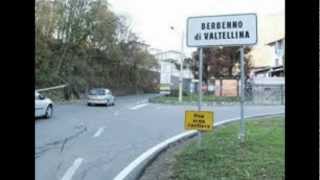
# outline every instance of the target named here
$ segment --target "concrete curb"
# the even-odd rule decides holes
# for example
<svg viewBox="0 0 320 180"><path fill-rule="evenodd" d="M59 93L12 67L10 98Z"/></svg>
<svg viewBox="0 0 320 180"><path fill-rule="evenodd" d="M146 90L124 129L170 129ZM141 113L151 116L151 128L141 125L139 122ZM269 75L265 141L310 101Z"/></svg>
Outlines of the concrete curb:
<svg viewBox="0 0 320 180"><path fill-rule="evenodd" d="M196 101L187 101L179 102L171 100L159 101L161 100L154 100L153 98L149 98L149 103L157 104L172 105L196 105L199 103ZM203 103L202 101L203 105L207 106L218 105L238 105L239 103L238 101L234 102L235 101L218 101L206 102L204 101ZM253 104L251 103L247 103L246 101L246 104Z"/></svg>
<svg viewBox="0 0 320 180"><path fill-rule="evenodd" d="M150 98L149 101L149 103L157 104L170 105L196 105L199 103L195 101L188 101L180 102L169 100L163 101L155 100ZM214 106L218 105L225 106L240 105L240 102L238 101L214 101L210 102L203 102L203 105L206 106ZM277 105L285 105L277 102L273 103L256 103L252 101L245 101L244 104L247 105L258 105L256 104L268 106Z"/></svg>
<svg viewBox="0 0 320 180"><path fill-rule="evenodd" d="M115 177L113 180L135 180L139 178L144 170L157 156L171 145L181 140L192 137L196 135L198 131L194 130L190 130L179 134L164 141L149 149L142 154L133 161L126 167L117 175ZM249 116L245 116L245 118L256 118L268 116L282 115L285 112L279 112L275 113L272 113L260 114ZM214 124L215 127L223 125L232 122L240 120L240 118L232 118L234 119L229 119L225 120L215 123Z"/></svg>

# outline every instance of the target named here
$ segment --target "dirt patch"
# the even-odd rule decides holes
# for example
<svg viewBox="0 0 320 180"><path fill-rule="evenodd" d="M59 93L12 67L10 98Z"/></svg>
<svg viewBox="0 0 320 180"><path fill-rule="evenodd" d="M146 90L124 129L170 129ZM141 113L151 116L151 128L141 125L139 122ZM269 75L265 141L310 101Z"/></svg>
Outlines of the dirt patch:
<svg viewBox="0 0 320 180"><path fill-rule="evenodd" d="M178 141L177 143L170 145L167 149L160 153L160 154L145 170L139 180L172 180L174 179L172 169L172 167L175 161L175 155L179 153L180 151L184 149L184 147L197 140L197 136L193 136L192 138L188 138L184 140Z"/></svg>

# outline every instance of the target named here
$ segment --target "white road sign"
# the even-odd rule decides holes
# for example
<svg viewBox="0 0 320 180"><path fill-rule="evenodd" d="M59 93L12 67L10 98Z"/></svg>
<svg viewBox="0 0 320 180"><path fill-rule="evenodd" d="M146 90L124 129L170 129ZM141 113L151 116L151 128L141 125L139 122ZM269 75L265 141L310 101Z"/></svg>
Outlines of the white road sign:
<svg viewBox="0 0 320 180"><path fill-rule="evenodd" d="M189 17L187 20L187 46L192 47L197 47L220 46L232 46L249 45L253 45L257 43L257 18L256 14L236 14L232 15L209 16Z"/></svg>

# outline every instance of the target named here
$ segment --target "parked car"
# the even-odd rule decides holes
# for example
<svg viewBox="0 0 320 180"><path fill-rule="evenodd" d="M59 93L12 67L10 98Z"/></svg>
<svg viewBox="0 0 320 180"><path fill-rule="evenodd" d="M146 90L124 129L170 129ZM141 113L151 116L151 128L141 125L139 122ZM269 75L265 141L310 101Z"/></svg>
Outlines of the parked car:
<svg viewBox="0 0 320 180"><path fill-rule="evenodd" d="M88 98L87 105L89 106L93 105L102 104L107 106L110 105L114 105L115 103L115 98L112 94L112 92L108 89L99 88L95 89L91 89L88 94Z"/></svg>
<svg viewBox="0 0 320 180"><path fill-rule="evenodd" d="M42 95L36 91L35 92L35 117L44 117L48 119L52 117L53 113L53 104L52 100Z"/></svg>

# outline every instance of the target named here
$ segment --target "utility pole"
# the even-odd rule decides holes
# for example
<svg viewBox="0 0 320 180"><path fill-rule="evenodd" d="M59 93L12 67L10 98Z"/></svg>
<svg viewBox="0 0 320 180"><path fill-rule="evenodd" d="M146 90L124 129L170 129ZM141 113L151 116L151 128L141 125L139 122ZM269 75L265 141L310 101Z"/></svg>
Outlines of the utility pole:
<svg viewBox="0 0 320 180"><path fill-rule="evenodd" d="M184 33L185 32L181 31L181 42L180 57L180 69L179 84L179 102L182 102L183 98L183 93L181 92L183 92L182 88L183 90L183 64L184 52L183 54L184 48ZM170 29L174 31L175 30L173 26L171 26Z"/></svg>
<svg viewBox="0 0 320 180"><path fill-rule="evenodd" d="M180 56L181 54L180 58L181 56L180 61L180 76L179 91L179 102L182 102L183 92L183 66L184 52L183 54L184 49L183 44L184 46L183 42L184 44L184 33L182 30L181 41L181 52Z"/></svg>

